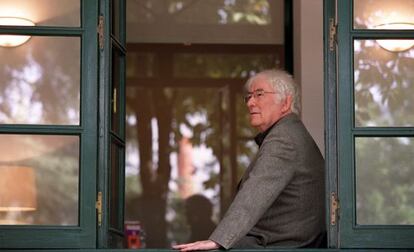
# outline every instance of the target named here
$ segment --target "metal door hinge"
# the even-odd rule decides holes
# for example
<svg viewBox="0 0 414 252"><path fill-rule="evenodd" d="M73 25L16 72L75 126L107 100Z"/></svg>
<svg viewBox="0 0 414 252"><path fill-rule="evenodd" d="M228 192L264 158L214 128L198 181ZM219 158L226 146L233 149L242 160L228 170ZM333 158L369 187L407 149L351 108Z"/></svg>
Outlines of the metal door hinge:
<svg viewBox="0 0 414 252"><path fill-rule="evenodd" d="M335 192L331 192L330 210L330 224L332 225L336 225L336 223L339 218L339 210L340 206L339 205L339 201Z"/></svg>
<svg viewBox="0 0 414 252"><path fill-rule="evenodd" d="M99 48L102 50L104 47L104 17L105 16L101 15L99 17L98 27L97 28L99 44Z"/></svg>
<svg viewBox="0 0 414 252"><path fill-rule="evenodd" d="M337 41L337 25L335 24L335 20L334 18L330 18L329 21L329 49L330 51L334 51L335 49L335 45Z"/></svg>
<svg viewBox="0 0 414 252"><path fill-rule="evenodd" d="M102 192L98 192L96 204L97 215L98 221L98 226L101 226L102 224Z"/></svg>

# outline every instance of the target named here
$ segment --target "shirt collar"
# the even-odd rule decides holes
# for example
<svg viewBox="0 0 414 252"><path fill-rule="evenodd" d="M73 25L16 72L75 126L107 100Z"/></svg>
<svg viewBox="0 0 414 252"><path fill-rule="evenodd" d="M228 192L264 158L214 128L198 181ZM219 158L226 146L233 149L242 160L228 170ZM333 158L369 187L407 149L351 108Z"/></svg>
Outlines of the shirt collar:
<svg viewBox="0 0 414 252"><path fill-rule="evenodd" d="M259 135L258 133L254 139L257 145L260 147L264 140L267 135L277 122L276 122L266 130L264 132L260 132Z"/></svg>

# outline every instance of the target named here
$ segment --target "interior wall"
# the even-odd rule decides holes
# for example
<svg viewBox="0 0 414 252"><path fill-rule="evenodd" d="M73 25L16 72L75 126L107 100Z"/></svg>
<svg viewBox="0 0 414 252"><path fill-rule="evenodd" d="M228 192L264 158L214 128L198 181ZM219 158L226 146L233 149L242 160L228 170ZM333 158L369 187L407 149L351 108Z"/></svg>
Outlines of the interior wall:
<svg viewBox="0 0 414 252"><path fill-rule="evenodd" d="M294 78L301 86L302 119L307 128L314 138L323 155L324 153L324 100L323 77L323 0L293 0L294 18Z"/></svg>

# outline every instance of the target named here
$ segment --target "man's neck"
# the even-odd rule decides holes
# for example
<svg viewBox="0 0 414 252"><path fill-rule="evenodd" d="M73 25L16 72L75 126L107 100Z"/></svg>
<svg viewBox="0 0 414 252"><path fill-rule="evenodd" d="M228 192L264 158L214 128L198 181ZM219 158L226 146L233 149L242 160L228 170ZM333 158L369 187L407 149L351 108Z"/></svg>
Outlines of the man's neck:
<svg viewBox="0 0 414 252"><path fill-rule="evenodd" d="M290 110L280 116L279 118L270 124L267 128L263 129L257 128L259 131L259 133L262 133L267 131L275 125L275 124L286 116L292 113Z"/></svg>

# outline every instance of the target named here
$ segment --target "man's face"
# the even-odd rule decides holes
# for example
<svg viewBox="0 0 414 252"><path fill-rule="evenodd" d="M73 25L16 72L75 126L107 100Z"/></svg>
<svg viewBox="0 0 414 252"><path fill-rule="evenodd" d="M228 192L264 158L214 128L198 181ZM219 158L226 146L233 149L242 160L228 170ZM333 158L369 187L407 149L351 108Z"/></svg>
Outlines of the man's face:
<svg viewBox="0 0 414 252"><path fill-rule="evenodd" d="M256 93L256 95L251 95L250 99L247 102L250 118L250 124L257 129L262 132L266 130L282 117L291 112L290 109L292 98L291 96L286 97L286 99L278 102L277 95L277 91L274 90L264 77L259 76L258 75L250 86L248 92L252 94Z"/></svg>

